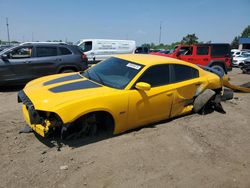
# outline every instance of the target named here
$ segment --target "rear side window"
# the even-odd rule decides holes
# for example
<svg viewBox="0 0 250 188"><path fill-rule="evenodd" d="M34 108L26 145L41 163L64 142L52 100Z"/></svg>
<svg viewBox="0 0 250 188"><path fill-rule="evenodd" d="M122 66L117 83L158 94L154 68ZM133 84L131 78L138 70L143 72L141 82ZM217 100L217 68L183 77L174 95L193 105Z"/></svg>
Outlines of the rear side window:
<svg viewBox="0 0 250 188"><path fill-rule="evenodd" d="M197 55L208 55L209 51L209 47L207 46L198 46L197 49Z"/></svg>
<svg viewBox="0 0 250 188"><path fill-rule="evenodd" d="M59 54L62 55L67 55L72 54L70 50L64 47L59 47Z"/></svg>
<svg viewBox="0 0 250 188"><path fill-rule="evenodd" d="M222 57L229 56L230 54L230 49L229 45L218 44L216 45L212 45L211 48L211 55L215 57Z"/></svg>
<svg viewBox="0 0 250 188"><path fill-rule="evenodd" d="M187 66L183 65L175 64L172 65L173 69L173 78L172 83L180 82L183 81L196 78L199 77L199 73L197 69Z"/></svg>
<svg viewBox="0 0 250 188"><path fill-rule="evenodd" d="M37 52L37 57L44 57L57 56L57 48L55 47L38 47L36 48Z"/></svg>
<svg viewBox="0 0 250 188"><path fill-rule="evenodd" d="M165 85L170 83L169 69L169 65L158 65L148 68L138 81L139 82L144 82L148 83L153 87Z"/></svg>

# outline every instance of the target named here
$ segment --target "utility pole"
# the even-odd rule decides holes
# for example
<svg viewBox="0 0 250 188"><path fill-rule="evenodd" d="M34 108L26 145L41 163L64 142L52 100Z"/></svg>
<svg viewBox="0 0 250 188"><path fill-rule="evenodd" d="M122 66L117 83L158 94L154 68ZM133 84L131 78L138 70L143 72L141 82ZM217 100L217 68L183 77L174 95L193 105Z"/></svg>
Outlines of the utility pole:
<svg viewBox="0 0 250 188"><path fill-rule="evenodd" d="M9 30L8 17L6 17L6 24L7 28L8 42L10 46L10 39Z"/></svg>
<svg viewBox="0 0 250 188"><path fill-rule="evenodd" d="M34 33L32 31L32 43L34 40Z"/></svg>
<svg viewBox="0 0 250 188"><path fill-rule="evenodd" d="M160 26L159 39L159 45L161 42L161 35L162 25L162 21L160 22Z"/></svg>

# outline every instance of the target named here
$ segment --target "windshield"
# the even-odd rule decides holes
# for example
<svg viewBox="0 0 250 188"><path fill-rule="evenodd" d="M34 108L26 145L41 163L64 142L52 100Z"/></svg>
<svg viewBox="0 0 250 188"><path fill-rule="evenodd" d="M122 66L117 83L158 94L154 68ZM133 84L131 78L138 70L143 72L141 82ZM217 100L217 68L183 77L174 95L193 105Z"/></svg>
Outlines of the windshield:
<svg viewBox="0 0 250 188"><path fill-rule="evenodd" d="M113 57L110 58L99 63L92 68L84 72L83 75L89 79L99 83L106 86L119 89L124 89L128 84L137 74L143 67L143 65L136 63Z"/></svg>
<svg viewBox="0 0 250 188"><path fill-rule="evenodd" d="M12 46L14 47L10 47L5 49L0 52L0 55L2 55L7 52L10 51L16 47L17 46Z"/></svg>

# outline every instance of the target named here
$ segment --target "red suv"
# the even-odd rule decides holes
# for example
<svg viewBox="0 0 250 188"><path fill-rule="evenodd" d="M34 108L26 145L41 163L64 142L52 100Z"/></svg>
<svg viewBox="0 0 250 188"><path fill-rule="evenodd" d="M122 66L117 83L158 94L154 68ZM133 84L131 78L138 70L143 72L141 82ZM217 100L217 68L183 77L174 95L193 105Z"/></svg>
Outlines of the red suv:
<svg viewBox="0 0 250 188"><path fill-rule="evenodd" d="M231 49L229 44L199 44L195 45L180 45L176 46L173 52L169 54L160 54L158 53L154 55L158 55L175 58L189 62L195 64L203 65L204 66L208 66L223 72L227 73L227 71L231 71L232 70L232 66Z"/></svg>

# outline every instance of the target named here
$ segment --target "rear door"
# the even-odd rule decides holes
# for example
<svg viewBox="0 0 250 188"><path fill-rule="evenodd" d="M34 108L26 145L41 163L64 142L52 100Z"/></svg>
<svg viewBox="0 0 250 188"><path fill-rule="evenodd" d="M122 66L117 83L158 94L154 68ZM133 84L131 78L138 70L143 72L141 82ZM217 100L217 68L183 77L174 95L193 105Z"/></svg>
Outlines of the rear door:
<svg viewBox="0 0 250 188"><path fill-rule="evenodd" d="M206 45L202 45L200 46L196 46L194 53L195 53L194 62L194 64L198 64L200 65L207 66L208 64L211 60L211 58L209 54L210 54L210 46Z"/></svg>
<svg viewBox="0 0 250 188"><path fill-rule="evenodd" d="M178 64L172 64L171 67L171 84L168 86L174 88L174 94L173 105L171 113L171 117L174 117L185 113L190 111L191 109L191 104L193 104L193 98L195 94L198 87L203 83L200 77L199 76L199 71L196 69L192 67L184 65Z"/></svg>
<svg viewBox="0 0 250 188"><path fill-rule="evenodd" d="M58 54L58 50L56 45L54 46L47 46L43 45L41 46L37 45L35 49L36 51L35 55L36 57L34 61L32 62L31 67L32 75L34 78L57 73L59 63L63 60L57 56Z"/></svg>

